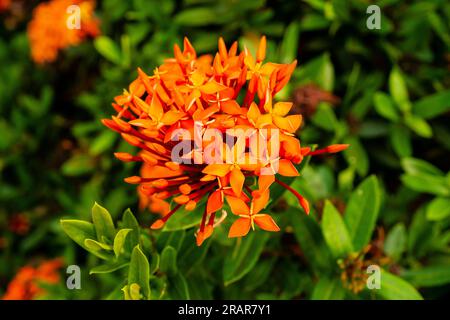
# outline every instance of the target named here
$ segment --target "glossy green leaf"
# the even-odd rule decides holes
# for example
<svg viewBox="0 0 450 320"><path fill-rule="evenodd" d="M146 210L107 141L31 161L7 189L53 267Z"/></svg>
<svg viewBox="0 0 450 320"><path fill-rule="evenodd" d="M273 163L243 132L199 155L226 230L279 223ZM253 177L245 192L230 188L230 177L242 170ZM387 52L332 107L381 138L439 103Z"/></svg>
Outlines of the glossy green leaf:
<svg viewBox="0 0 450 320"><path fill-rule="evenodd" d="M150 270L149 263L147 258L137 245L133 250L131 257L129 268L128 279L128 285L131 285L133 283L137 283L141 288L141 292L146 300L150 298L150 283L149 285L150 277Z"/></svg>
<svg viewBox="0 0 450 320"><path fill-rule="evenodd" d="M127 266L130 263L126 262L122 262L116 261L115 262L104 264L102 264L93 268L89 271L89 274L101 274L110 273L123 268Z"/></svg>
<svg viewBox="0 0 450 320"><path fill-rule="evenodd" d="M130 231L132 231L132 229L122 229L118 231L114 239L113 247L116 257L118 257L123 251L126 238Z"/></svg>
<svg viewBox="0 0 450 320"><path fill-rule="evenodd" d="M355 190L352 194L348 202L344 215L344 220L350 236L352 240L353 246L356 251L360 251L363 247L367 245L372 236L373 229L374 230L380 207L381 196L377 180L375 176L371 176L365 179Z"/></svg>
<svg viewBox="0 0 450 320"><path fill-rule="evenodd" d="M339 258L346 257L349 253L353 252L353 247L351 239L346 226L340 214L337 210L332 203L327 200L325 203L321 225L324 238L330 250L335 258Z"/></svg>
<svg viewBox="0 0 450 320"><path fill-rule="evenodd" d="M112 62L118 65L121 65L122 61L122 55L119 47L113 40L106 36L98 36L100 37L96 37L94 41L94 45L97 50L103 57Z"/></svg>
<svg viewBox="0 0 450 320"><path fill-rule="evenodd" d="M98 251L105 250L110 251L114 250L112 246L92 239L86 239L84 242L85 246L89 249L91 250Z"/></svg>
<svg viewBox="0 0 450 320"><path fill-rule="evenodd" d="M296 59L299 40L300 31L298 22L294 21L287 26L280 48L280 58L282 63L290 63Z"/></svg>
<svg viewBox="0 0 450 320"><path fill-rule="evenodd" d="M408 157L412 155L412 144L410 131L402 125L395 125L391 127L390 134L389 139L390 137L390 142L396 154L400 157Z"/></svg>
<svg viewBox="0 0 450 320"><path fill-rule="evenodd" d="M426 216L428 220L435 221L442 220L450 216L450 198L448 198L438 197L434 199L428 204L426 212Z"/></svg>
<svg viewBox="0 0 450 320"><path fill-rule="evenodd" d="M382 92L376 92L374 96L374 102L375 110L382 116L387 119L395 122L399 120L399 115L394 103L388 95Z"/></svg>
<svg viewBox="0 0 450 320"><path fill-rule="evenodd" d="M178 24L182 26L202 26L210 24L216 24L218 20L218 17L214 10L204 7L202 8L198 8L186 9L182 11L176 15L174 21Z"/></svg>
<svg viewBox="0 0 450 320"><path fill-rule="evenodd" d="M369 168L369 159L366 151L360 141L356 136L350 136L345 139L345 143L349 144L351 146L343 152L343 154L349 165L354 167L357 173L361 176L366 176L368 172Z"/></svg>
<svg viewBox="0 0 450 320"><path fill-rule="evenodd" d="M401 176L402 182L409 188L419 192L435 194L436 195L446 197L450 196L450 188L445 178L446 177L442 177L431 175L426 174L416 175L409 174L405 174Z"/></svg>
<svg viewBox="0 0 450 320"><path fill-rule="evenodd" d="M177 300L189 300L190 296L188 284L185 278L181 273L177 273L176 275L168 277L168 287L167 289L169 294L172 299Z"/></svg>
<svg viewBox="0 0 450 320"><path fill-rule="evenodd" d="M402 166L405 171L410 174L415 175L425 174L434 175L443 175L443 172L439 169L433 165L421 159L414 158L410 157L406 158L403 158L401 161Z"/></svg>
<svg viewBox="0 0 450 320"><path fill-rule="evenodd" d="M331 279L326 277L321 277L314 287L313 291L311 295L311 300L340 300L344 299L345 295L345 291L339 278L335 278Z"/></svg>
<svg viewBox="0 0 450 320"><path fill-rule="evenodd" d="M384 252L390 257L396 261L398 261L403 253L406 249L407 241L407 236L406 229L403 223L398 223L393 227L387 235L384 245Z"/></svg>
<svg viewBox="0 0 450 320"><path fill-rule="evenodd" d="M421 300L423 299L419 292L409 283L403 279L390 273L386 271L382 270L381 273L381 289L374 289L376 293L385 299L390 300Z"/></svg>
<svg viewBox="0 0 450 320"><path fill-rule="evenodd" d="M419 287L430 287L446 285L450 283L450 267L447 265L440 266L428 266L415 270L407 270L402 273L402 277L409 281L412 285Z"/></svg>
<svg viewBox="0 0 450 320"><path fill-rule="evenodd" d="M445 91L439 92L425 97L413 103L413 113L418 116L424 119L430 119L438 116L442 114L450 111L450 89Z"/></svg>
<svg viewBox="0 0 450 320"><path fill-rule="evenodd" d="M95 203L92 209L92 218L96 232L97 238L100 241L102 241L102 237L104 237L112 242L114 238L116 233L113 221L111 216L109 212L104 208L96 203Z"/></svg>
<svg viewBox="0 0 450 320"><path fill-rule="evenodd" d="M310 216L308 216L298 209L291 208L291 219L295 237L300 245L302 251L306 258L306 262L310 265L312 271L319 275L327 272L332 269L333 266L330 252L323 237L320 227L314 219Z"/></svg>
<svg viewBox="0 0 450 320"><path fill-rule="evenodd" d="M429 138L433 136L433 132L431 126L423 119L417 116L411 114L406 116L405 117L405 124L418 135L424 138Z"/></svg>
<svg viewBox="0 0 450 320"><path fill-rule="evenodd" d="M406 112L411 111L411 105L409 101L409 96L405 81L401 72L398 67L394 67L391 72L389 76L389 87L391 95L393 99L401 111Z"/></svg>
<svg viewBox="0 0 450 320"><path fill-rule="evenodd" d="M162 252L161 254L160 263L160 271L168 274L169 275L173 275L177 273L178 272L177 267L177 253L176 249L171 246L166 246Z"/></svg>
<svg viewBox="0 0 450 320"><path fill-rule="evenodd" d="M131 229L130 233L127 236L125 240L125 245L124 243L125 250L131 252L135 246L139 244L140 234L140 229L139 224L135 217L129 208L123 213L122 220L122 227L127 229Z"/></svg>
<svg viewBox="0 0 450 320"><path fill-rule="evenodd" d="M75 242L82 247L86 249L84 242L87 239L91 239L96 237L94 225L88 222L79 220L68 220L62 219L60 223L65 233Z"/></svg>

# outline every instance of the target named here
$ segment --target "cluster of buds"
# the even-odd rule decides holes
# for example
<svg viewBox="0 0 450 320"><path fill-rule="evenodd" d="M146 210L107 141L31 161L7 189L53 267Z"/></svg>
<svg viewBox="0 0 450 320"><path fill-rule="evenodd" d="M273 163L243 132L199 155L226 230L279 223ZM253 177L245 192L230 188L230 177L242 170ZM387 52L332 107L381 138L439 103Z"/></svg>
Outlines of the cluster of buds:
<svg viewBox="0 0 450 320"><path fill-rule="evenodd" d="M137 185L141 197L150 208L159 211L164 216L151 225L151 229L159 229L182 207L186 210L194 210L203 200L206 204L196 237L198 246L211 235L215 225L216 213L222 209L226 200L236 218L229 231L229 237L244 237L255 225L266 231L279 231L279 227L269 214L261 213L270 199L270 186L274 183L280 183L293 193L298 199L305 212L309 212L308 202L297 192L277 179L276 175L294 177L299 175L295 165L301 163L305 156L342 151L348 145L336 145L313 151L308 147L302 147L295 133L303 123L301 115L290 115L291 102L275 102L274 97L288 82L296 66L296 61L289 64L264 63L266 48L266 38L262 36L255 57L246 49L239 53L236 41L228 49L223 39L219 39L218 52L214 55L198 56L189 40L185 37L183 51L178 45L174 45L174 57L167 60L150 75L138 68L138 76L121 95L115 97L113 106L117 113L112 119L103 119L104 125L119 133L130 144L139 148L139 153L135 155L122 152L114 153L117 158L126 162L134 161L142 163L141 175L125 178L126 182Z"/></svg>

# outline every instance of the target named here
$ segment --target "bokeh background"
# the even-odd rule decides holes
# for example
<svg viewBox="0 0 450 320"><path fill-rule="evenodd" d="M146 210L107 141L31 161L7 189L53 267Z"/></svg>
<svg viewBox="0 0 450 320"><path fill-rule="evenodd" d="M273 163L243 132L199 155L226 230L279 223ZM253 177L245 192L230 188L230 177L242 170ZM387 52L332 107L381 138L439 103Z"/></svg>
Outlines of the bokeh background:
<svg viewBox="0 0 450 320"><path fill-rule="evenodd" d="M164 237L178 250L178 260L189 292L168 294L170 298L344 299L378 298L371 292L345 289L344 273L357 277L356 270L369 261L376 261L392 274L409 284L394 282L400 293L389 298L408 298L409 287L415 287L425 299L447 298L450 291L450 177L449 173L450 145L449 115L450 105L450 3L444 0L424 1L307 0L303 1L259 0L170 0L96 1L95 15L99 18L101 35L84 39L80 44L61 50L54 62L39 64L32 60L27 28L38 1L10 0L0 11L0 115L0 297L6 292L8 285L25 265L38 269L44 262L56 258L64 259L62 265L77 264L83 269L83 290L68 291L65 287L64 269L60 268L60 277L41 277L38 281L46 294L27 296L33 298L86 299L121 298L121 273L89 276L87 270L98 264L98 259L86 253L68 238L61 229L59 220L63 217L89 220L94 201L107 208L116 220L126 208L131 208L142 226L148 226L156 215L139 209L135 187L124 183L123 178L136 174L139 168L115 160L113 152L134 150L99 121L112 115L111 101L137 76L136 68L140 67L149 73L172 53L173 43L182 44L183 37L188 36L198 53L215 53L220 35L229 46L234 40L254 51L262 34L268 38L267 60L282 63L298 60L298 66L288 86L276 97L294 102L295 112L304 115L304 125L298 133L303 144L349 143L352 147L337 156L314 158L293 185L309 199L312 205L311 218L289 207L289 199L282 195L272 210L283 219L284 231L265 240L256 257L243 256L240 264L252 267L242 275L223 274L224 256L231 255L235 244L219 233L202 251L196 251L191 230L176 231ZM369 252L345 261L325 263L321 259L321 216L326 198L343 214L348 200L357 185L372 174L377 177L381 204ZM366 7L375 3L381 8L381 29L368 30Z"/></svg>

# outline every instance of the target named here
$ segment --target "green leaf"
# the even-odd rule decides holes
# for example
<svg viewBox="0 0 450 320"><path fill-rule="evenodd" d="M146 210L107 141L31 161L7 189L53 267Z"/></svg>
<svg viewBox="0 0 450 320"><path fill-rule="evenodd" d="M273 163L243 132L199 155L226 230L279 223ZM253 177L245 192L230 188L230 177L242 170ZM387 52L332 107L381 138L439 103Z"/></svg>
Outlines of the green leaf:
<svg viewBox="0 0 450 320"><path fill-rule="evenodd" d="M367 154L364 148L359 139L355 136L350 136L346 138L345 143L350 144L350 147L343 152L345 158L350 166L353 166L356 170L356 171L361 177L366 176L369 169L369 159Z"/></svg>
<svg viewBox="0 0 450 320"><path fill-rule="evenodd" d="M322 55L314 59L303 65L304 66L297 71L297 79L302 83L313 82L319 85L324 89L328 91L332 91L334 86L334 68L330 58L330 54L327 52Z"/></svg>
<svg viewBox="0 0 450 320"><path fill-rule="evenodd" d="M321 277L318 282L315 286L311 296L311 300L342 300L345 296L345 291L341 283L340 279L336 278L330 279L326 277Z"/></svg>
<svg viewBox="0 0 450 320"><path fill-rule="evenodd" d="M245 275L252 270L264 248L265 244L269 237L269 233L262 231L254 231L245 237L236 239L238 240L232 252L225 257L224 268L223 266L224 281L225 287L241 279Z"/></svg>
<svg viewBox="0 0 450 320"><path fill-rule="evenodd" d="M83 248L87 250L87 248L84 243L86 239L90 239L96 237L94 225L88 222L80 220L61 220L60 223L65 233L74 241Z"/></svg>
<svg viewBox="0 0 450 320"><path fill-rule="evenodd" d="M391 257L394 261L398 261L403 253L406 249L407 243L407 238L406 229L403 223L397 223L391 230L388 234L385 241L384 246L384 250L387 255Z"/></svg>
<svg viewBox="0 0 450 320"><path fill-rule="evenodd" d="M186 9L182 11L176 15L174 21L177 25L184 26L204 26L210 24L217 24L218 20L218 16L216 12L209 8L203 7L205 8L198 8Z"/></svg>
<svg viewBox="0 0 450 320"><path fill-rule="evenodd" d="M418 287L431 287L445 285L450 283L450 269L448 265L444 265L442 266L428 266L415 270L407 270L402 272L402 276L412 284Z"/></svg>
<svg viewBox="0 0 450 320"><path fill-rule="evenodd" d="M125 267L130 263L126 262L123 262L115 261L115 262L104 264L97 266L93 268L89 271L89 274L101 274L110 273Z"/></svg>
<svg viewBox="0 0 450 320"><path fill-rule="evenodd" d="M396 154L400 157L408 157L412 155L412 145L410 132L407 128L402 125L395 125L391 127L390 136L390 142Z"/></svg>
<svg viewBox="0 0 450 320"><path fill-rule="evenodd" d="M176 300L188 300L190 299L189 288L185 278L184 277L181 273L177 273L176 275L168 277L168 287L167 289L171 299Z"/></svg>
<svg viewBox="0 0 450 320"><path fill-rule="evenodd" d="M320 227L314 219L310 216L308 216L298 209L290 208L292 225L294 230L294 234L300 245L302 251L306 258L307 263L310 265L312 271L319 275L332 269L332 264L331 255L323 237Z"/></svg>
<svg viewBox="0 0 450 320"><path fill-rule="evenodd" d="M160 270L165 273L169 275L174 275L178 272L177 267L177 253L176 249L171 246L166 246L168 247L165 247L161 254L160 265Z"/></svg>
<svg viewBox="0 0 450 320"><path fill-rule="evenodd" d="M80 176L91 172L95 167L93 159L89 155L83 154L75 154L62 165L61 170L64 175L69 176Z"/></svg>
<svg viewBox="0 0 450 320"><path fill-rule="evenodd" d="M145 299L150 299L150 287L149 283L150 277L150 270L149 263L147 258L141 250L138 245L133 249L132 253L129 267L128 280L128 285L131 285L133 283L137 283L141 287L141 291Z"/></svg>
<svg viewBox="0 0 450 320"><path fill-rule="evenodd" d="M411 189L419 192L435 194L435 195L447 197L450 196L450 192L448 184L445 177L436 176L432 175L425 174L417 175L407 174L401 175L401 179L404 185Z"/></svg>
<svg viewBox="0 0 450 320"><path fill-rule="evenodd" d="M131 252L135 246L139 244L140 235L140 231L139 224L135 217L129 208L123 213L122 220L122 227L127 229L131 229L132 231L126 236L124 247L127 252Z"/></svg>
<svg viewBox="0 0 450 320"><path fill-rule="evenodd" d="M410 284L406 281L401 278L390 273L386 271L382 270L381 273L381 288L374 291L383 298L389 300L423 300L423 299L419 292Z"/></svg>
<svg viewBox="0 0 450 320"><path fill-rule="evenodd" d="M121 65L122 63L122 55L119 47L113 40L106 36L98 36L100 37L96 37L94 41L94 45L96 49L103 57L117 65Z"/></svg>
<svg viewBox="0 0 450 320"><path fill-rule="evenodd" d="M420 175L424 174L435 175L442 175L444 174L441 170L429 163L421 159L414 158L410 157L406 158L401 159L401 164L406 173L414 175Z"/></svg>
<svg viewBox="0 0 450 320"><path fill-rule="evenodd" d="M427 207L426 214L427 219L433 221L437 221L442 220L450 216L450 200L449 198L437 197L430 202Z"/></svg>
<svg viewBox="0 0 450 320"><path fill-rule="evenodd" d="M347 229L345 224L341 216L337 210L330 201L326 200L324 209L322 221L321 225L324 238L330 250L335 258L346 257L349 253L353 252L353 248L350 236Z"/></svg>
<svg viewBox="0 0 450 320"><path fill-rule="evenodd" d="M399 120L399 116L393 101L391 99L388 95L382 92L376 92L374 95L374 100L375 110L382 116L387 119L395 122Z"/></svg>
<svg viewBox="0 0 450 320"><path fill-rule="evenodd" d="M420 258L427 254L430 244L432 236L433 230L433 225L430 221L426 219L424 207L420 207L416 212L413 217L412 221L408 229L408 254L416 258Z"/></svg>
<svg viewBox="0 0 450 320"><path fill-rule="evenodd" d="M333 132L337 129L338 125L338 120L333 110L329 104L325 103L319 103L318 107L311 120L314 124L322 129Z"/></svg>
<svg viewBox="0 0 450 320"><path fill-rule="evenodd" d="M281 63L290 63L296 59L297 53L299 38L300 31L298 22L294 21L288 25L285 31L283 39L280 48L280 57Z"/></svg>
<svg viewBox="0 0 450 320"><path fill-rule="evenodd" d="M406 125L418 135L425 138L429 138L433 136L433 134L431 126L423 119L417 116L410 114L406 116L405 117L405 121Z"/></svg>
<svg viewBox="0 0 450 320"><path fill-rule="evenodd" d="M450 111L450 90L445 90L447 91L440 92L423 98L415 102L412 107L413 109L413 113L418 116L424 119L430 119Z"/></svg>
<svg viewBox="0 0 450 320"><path fill-rule="evenodd" d="M381 197L377 180L375 176L370 176L361 183L352 194L347 205L344 216L344 220L353 244L355 251L359 251L365 247L371 238L373 230L374 230L380 207Z"/></svg>
<svg viewBox="0 0 450 320"><path fill-rule="evenodd" d="M109 131L104 131L99 135L91 142L89 151L93 156L97 156L101 154L103 152L111 148L116 140L117 136L115 132L111 130L107 130Z"/></svg>
<svg viewBox="0 0 450 320"><path fill-rule="evenodd" d="M116 256L117 258L123 251L123 250L127 235L133 230L131 229L122 229L120 230L119 230L114 239L113 249Z"/></svg>
<svg viewBox="0 0 450 320"><path fill-rule="evenodd" d="M409 112L411 109L411 105L409 101L409 97L407 88L402 74L398 67L394 67L391 72L389 78L389 86L391 95L397 105L401 111L405 112Z"/></svg>
<svg viewBox="0 0 450 320"><path fill-rule="evenodd" d="M114 239L116 231L110 213L106 209L95 203L92 209L92 218L95 228L98 240L103 241L103 237L111 241Z"/></svg>
<svg viewBox="0 0 450 320"><path fill-rule="evenodd" d="M86 239L84 242L85 246L89 249L95 251L99 251L104 250L111 251L113 250L112 246L104 243L102 243L92 239Z"/></svg>

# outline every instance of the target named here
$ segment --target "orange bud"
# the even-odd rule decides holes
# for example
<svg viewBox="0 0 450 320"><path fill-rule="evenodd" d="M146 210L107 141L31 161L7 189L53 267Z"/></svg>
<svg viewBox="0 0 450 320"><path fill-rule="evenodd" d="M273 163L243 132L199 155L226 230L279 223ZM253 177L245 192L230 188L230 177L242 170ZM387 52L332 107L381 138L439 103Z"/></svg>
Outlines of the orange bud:
<svg viewBox="0 0 450 320"><path fill-rule="evenodd" d="M189 196L185 195L182 195L178 196L173 199L176 203L180 204L184 204L188 202L190 200Z"/></svg>
<svg viewBox="0 0 450 320"><path fill-rule="evenodd" d="M138 184L142 181L141 177L137 176L131 176L126 178L123 180L127 183L134 184Z"/></svg>
<svg viewBox="0 0 450 320"><path fill-rule="evenodd" d="M180 192L184 194L189 194L191 192L192 188L191 189L190 185L186 184L182 184L179 188Z"/></svg>
<svg viewBox="0 0 450 320"><path fill-rule="evenodd" d="M179 163L175 162L173 162L169 161L171 162L167 162L166 161L165 166L174 171L178 171L180 168L180 167Z"/></svg>
<svg viewBox="0 0 450 320"><path fill-rule="evenodd" d="M152 224L150 228L154 230L161 229L163 226L164 228L165 222L161 219L156 220L153 224Z"/></svg>
<svg viewBox="0 0 450 320"><path fill-rule="evenodd" d="M197 202L193 200L191 200L187 202L185 206L185 208L187 211L191 211L195 209L197 204Z"/></svg>
<svg viewBox="0 0 450 320"><path fill-rule="evenodd" d="M113 155L118 159L125 162L128 162L133 160L133 156L131 154L122 152L117 152Z"/></svg>
<svg viewBox="0 0 450 320"><path fill-rule="evenodd" d="M150 155L146 153L143 153L141 156L144 161L145 162L149 164L150 165L156 165L158 162L155 158Z"/></svg>

